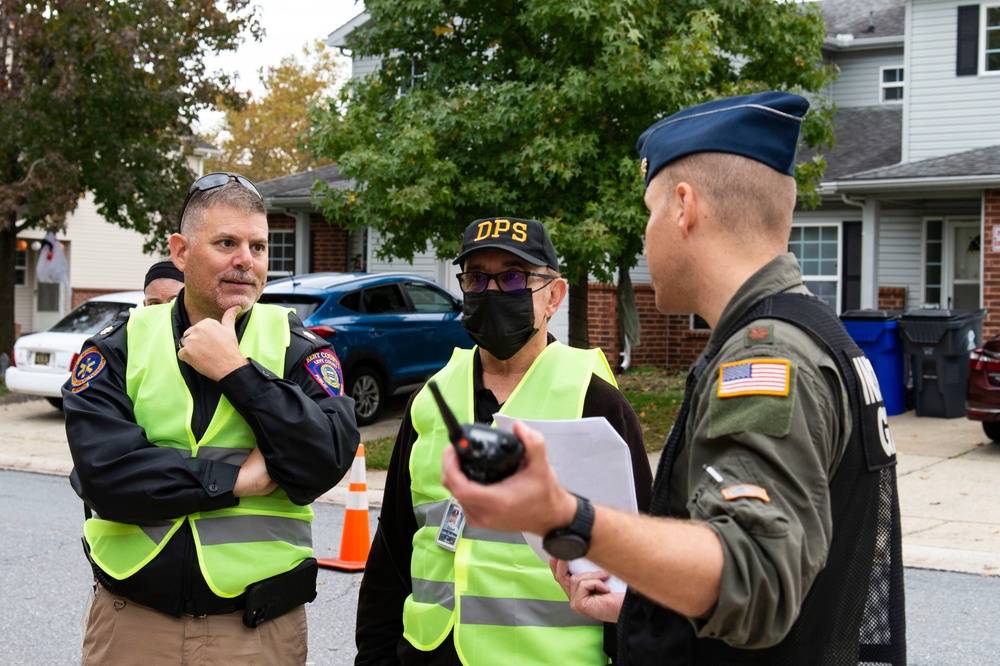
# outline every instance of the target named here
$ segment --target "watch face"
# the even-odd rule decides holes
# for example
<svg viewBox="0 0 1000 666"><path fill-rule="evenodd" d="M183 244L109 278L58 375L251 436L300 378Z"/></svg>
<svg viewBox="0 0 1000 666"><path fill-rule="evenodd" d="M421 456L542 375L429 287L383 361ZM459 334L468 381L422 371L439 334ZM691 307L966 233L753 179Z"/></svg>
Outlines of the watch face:
<svg viewBox="0 0 1000 666"><path fill-rule="evenodd" d="M581 536L570 533L553 535L546 538L543 543L544 548L551 556L564 560L573 560L584 556L588 549L588 544Z"/></svg>

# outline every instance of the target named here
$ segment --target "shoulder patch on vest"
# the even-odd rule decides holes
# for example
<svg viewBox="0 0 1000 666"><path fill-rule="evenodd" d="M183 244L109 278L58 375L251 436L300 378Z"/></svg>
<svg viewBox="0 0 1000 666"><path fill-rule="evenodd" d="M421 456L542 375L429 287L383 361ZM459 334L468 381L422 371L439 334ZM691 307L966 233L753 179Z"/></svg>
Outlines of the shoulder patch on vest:
<svg viewBox="0 0 1000 666"><path fill-rule="evenodd" d="M106 365L106 360L96 346L91 346L81 352L71 374L71 391L74 393L79 393L89 388L90 382L102 372Z"/></svg>
<svg viewBox="0 0 1000 666"><path fill-rule="evenodd" d="M304 364L305 368L321 387L331 396L341 396L344 392L342 368L339 359L331 349L322 349L306 357Z"/></svg>
<svg viewBox="0 0 1000 666"><path fill-rule="evenodd" d="M743 432L751 432L773 437L784 437L790 432L793 412L797 372L797 364L786 360L770 359L752 359L723 365L720 369L717 385L711 393L709 401L709 423L708 436L712 438ZM747 365L767 363L775 363L781 367L767 368L775 375L762 387L751 384L749 389L733 383L723 388L724 381L738 382L748 371ZM726 367L732 368L727 377L724 371ZM760 381L760 371L756 379Z"/></svg>

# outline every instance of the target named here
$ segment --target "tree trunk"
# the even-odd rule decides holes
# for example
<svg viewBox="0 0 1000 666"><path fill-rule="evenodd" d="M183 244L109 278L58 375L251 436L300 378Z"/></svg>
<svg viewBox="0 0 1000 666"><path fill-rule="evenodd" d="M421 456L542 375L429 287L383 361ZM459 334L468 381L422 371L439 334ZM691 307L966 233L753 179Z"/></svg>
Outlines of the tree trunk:
<svg viewBox="0 0 1000 666"><path fill-rule="evenodd" d="M570 285L569 294L569 346L585 349L589 347L588 312L588 295L589 285L587 275Z"/></svg>
<svg viewBox="0 0 1000 666"><path fill-rule="evenodd" d="M14 219L12 217L5 220L0 221L0 366L6 367L5 359L9 363L11 359L13 346L15 340L14 325L14 264L16 244L16 232L14 228Z"/></svg>

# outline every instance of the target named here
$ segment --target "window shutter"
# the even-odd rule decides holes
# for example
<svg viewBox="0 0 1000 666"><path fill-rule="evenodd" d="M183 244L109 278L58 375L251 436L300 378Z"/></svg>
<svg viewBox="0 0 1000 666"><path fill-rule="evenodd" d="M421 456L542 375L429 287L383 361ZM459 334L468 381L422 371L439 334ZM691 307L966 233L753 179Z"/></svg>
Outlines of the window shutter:
<svg viewBox="0 0 1000 666"><path fill-rule="evenodd" d="M973 76L978 74L979 46L978 42L979 32L979 21L980 9L979 5L958 6L956 72L956 76Z"/></svg>

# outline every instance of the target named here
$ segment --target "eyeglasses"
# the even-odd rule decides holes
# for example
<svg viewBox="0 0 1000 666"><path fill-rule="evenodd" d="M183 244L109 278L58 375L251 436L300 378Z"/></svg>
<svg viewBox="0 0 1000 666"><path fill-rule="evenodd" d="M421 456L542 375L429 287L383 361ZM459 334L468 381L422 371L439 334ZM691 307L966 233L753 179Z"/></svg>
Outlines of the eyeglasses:
<svg viewBox="0 0 1000 666"><path fill-rule="evenodd" d="M245 177L239 174L223 172L214 172L203 176L195 181L190 187L181 209L180 220L182 222L184 213L189 202L196 192L202 192L218 188L228 184L230 182L235 181L251 191L262 200L264 199L253 183Z"/></svg>
<svg viewBox="0 0 1000 666"><path fill-rule="evenodd" d="M518 292L526 289L529 277L538 277L546 280L545 284L541 285L539 290L551 282L558 276L519 270L508 270L493 274L475 271L459 273L457 276L463 293L482 293L487 290L490 280L495 281L499 289L506 293Z"/></svg>

